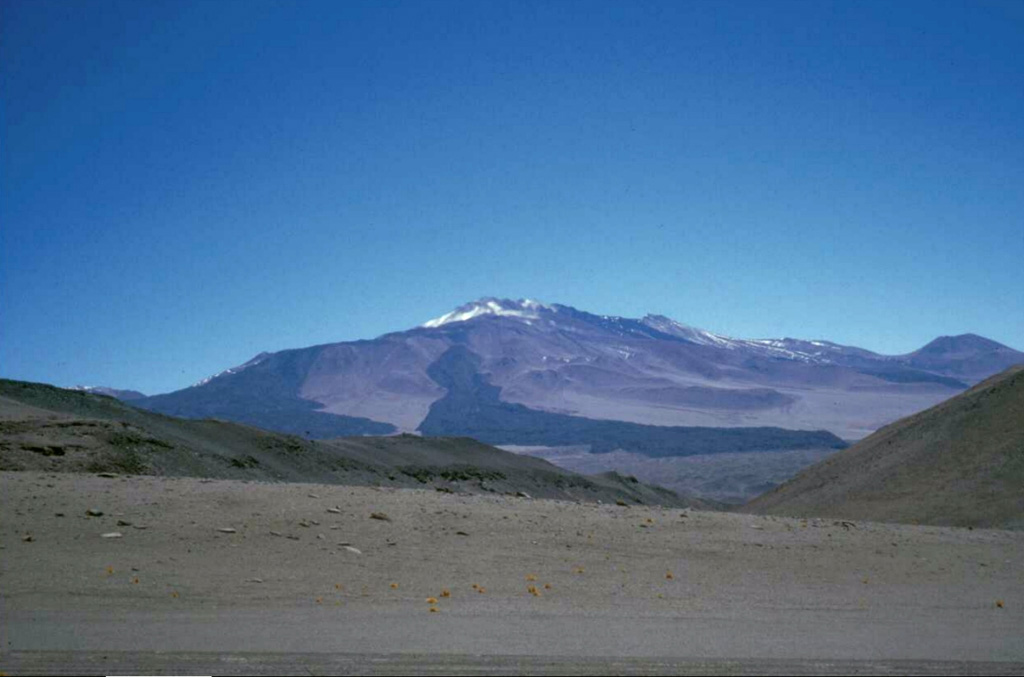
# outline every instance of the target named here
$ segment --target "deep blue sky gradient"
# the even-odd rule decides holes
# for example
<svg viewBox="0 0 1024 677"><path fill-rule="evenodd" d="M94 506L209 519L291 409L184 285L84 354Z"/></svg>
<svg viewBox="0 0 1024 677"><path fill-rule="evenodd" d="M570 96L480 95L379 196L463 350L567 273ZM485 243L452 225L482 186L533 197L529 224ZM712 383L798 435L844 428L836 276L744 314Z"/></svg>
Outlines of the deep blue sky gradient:
<svg viewBox="0 0 1024 677"><path fill-rule="evenodd" d="M640 316L651 311L730 336L824 338L888 353L910 352L938 335L975 332L1024 350L1024 3L1018 2L499 2L201 2L1 0L0 5L0 376L62 384L102 384L154 393L177 389L263 351L362 338L411 327L483 295L530 297L606 314Z"/></svg>

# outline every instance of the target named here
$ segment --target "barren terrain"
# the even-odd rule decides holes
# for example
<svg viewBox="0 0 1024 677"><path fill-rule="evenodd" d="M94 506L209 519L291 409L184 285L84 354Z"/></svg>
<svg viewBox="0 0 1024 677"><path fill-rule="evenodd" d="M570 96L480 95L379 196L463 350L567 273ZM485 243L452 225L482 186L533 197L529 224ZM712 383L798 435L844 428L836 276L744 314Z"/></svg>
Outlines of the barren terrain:
<svg viewBox="0 0 1024 677"><path fill-rule="evenodd" d="M1024 365L1018 365L986 380L971 389L928 410L886 426L861 442L812 466L779 487L754 499L742 509L757 514L804 517L812 516L905 522L966 527L1024 528Z"/></svg>
<svg viewBox="0 0 1024 677"><path fill-rule="evenodd" d="M51 671L221 673L266 672L640 672L1022 673L1024 667L1024 533L758 516L400 489L170 478L0 472L0 669L12 673Z"/></svg>
<svg viewBox="0 0 1024 677"><path fill-rule="evenodd" d="M587 446L546 447L502 445L502 449L543 459L572 472L589 475L613 470L669 489L687 497L698 497L727 504L740 505L792 478L800 471L838 452L834 449L812 449L706 454L687 456L670 456L656 458L620 450L601 454L590 453Z"/></svg>

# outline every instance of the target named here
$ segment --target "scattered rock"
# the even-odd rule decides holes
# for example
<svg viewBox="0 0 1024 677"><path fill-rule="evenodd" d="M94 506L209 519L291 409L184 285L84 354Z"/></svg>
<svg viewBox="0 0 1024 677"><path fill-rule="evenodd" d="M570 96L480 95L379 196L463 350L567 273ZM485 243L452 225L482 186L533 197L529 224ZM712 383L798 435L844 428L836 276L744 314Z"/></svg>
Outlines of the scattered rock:
<svg viewBox="0 0 1024 677"><path fill-rule="evenodd" d="M339 508L335 507L333 508L328 508L327 507L326 512L336 514L341 514L342 511Z"/></svg>
<svg viewBox="0 0 1024 677"><path fill-rule="evenodd" d="M516 497L525 498L530 499L528 498L533 498L527 493L522 491L517 491L515 494Z"/></svg>
<svg viewBox="0 0 1024 677"><path fill-rule="evenodd" d="M259 578L251 578L246 580L246 582L255 583L264 583L263 579Z"/></svg>
<svg viewBox="0 0 1024 677"><path fill-rule="evenodd" d="M94 517L98 517L104 515L103 511L91 508L86 511L87 516Z"/></svg>
<svg viewBox="0 0 1024 677"><path fill-rule="evenodd" d="M219 528L218 530L219 532L231 534L236 533L236 529L232 528L226 528L228 527L224 528Z"/></svg>
<svg viewBox="0 0 1024 677"><path fill-rule="evenodd" d="M25 542L32 542L34 541L34 537L30 534L26 534L26 535L22 537L22 541Z"/></svg>
<svg viewBox="0 0 1024 677"><path fill-rule="evenodd" d="M621 499L617 499L616 501L616 505L618 506L625 507L629 507L627 503L623 500Z"/></svg>
<svg viewBox="0 0 1024 677"><path fill-rule="evenodd" d="M119 474L115 473L107 472L103 472L97 474L98 477L107 478L117 478Z"/></svg>
<svg viewBox="0 0 1024 677"><path fill-rule="evenodd" d="M320 497L320 496L314 493L309 493L308 496L310 498L319 499Z"/></svg>
<svg viewBox="0 0 1024 677"><path fill-rule="evenodd" d="M320 533L317 534L317 539L320 540L324 540L325 538L324 534Z"/></svg>
<svg viewBox="0 0 1024 677"><path fill-rule="evenodd" d="M373 519L390 522L393 521L386 513L380 512L374 512L370 514L370 518Z"/></svg>
<svg viewBox="0 0 1024 677"><path fill-rule="evenodd" d="M465 536L469 536L469 533L459 530L461 531L456 531L456 535Z"/></svg>
<svg viewBox="0 0 1024 677"><path fill-rule="evenodd" d="M56 518L57 517L64 517L65 515L66 514L62 512L59 512L55 513Z"/></svg>
<svg viewBox="0 0 1024 677"><path fill-rule="evenodd" d="M277 536L279 537L283 535L282 533L277 531L272 530L268 533L270 533L270 535Z"/></svg>
<svg viewBox="0 0 1024 677"><path fill-rule="evenodd" d="M118 519L116 523L118 527L119 526L132 526L132 523L129 521L121 519Z"/></svg>
<svg viewBox="0 0 1024 677"><path fill-rule="evenodd" d="M347 546L343 546L345 550L346 550L358 555L362 555L363 553L358 549L354 547L346 545Z"/></svg>
<svg viewBox="0 0 1024 677"><path fill-rule="evenodd" d="M137 525L133 524L132 527L139 530L144 530L148 528L148 525Z"/></svg>
<svg viewBox="0 0 1024 677"><path fill-rule="evenodd" d="M123 536L121 532L109 532L107 533L101 534L101 538L122 538Z"/></svg>

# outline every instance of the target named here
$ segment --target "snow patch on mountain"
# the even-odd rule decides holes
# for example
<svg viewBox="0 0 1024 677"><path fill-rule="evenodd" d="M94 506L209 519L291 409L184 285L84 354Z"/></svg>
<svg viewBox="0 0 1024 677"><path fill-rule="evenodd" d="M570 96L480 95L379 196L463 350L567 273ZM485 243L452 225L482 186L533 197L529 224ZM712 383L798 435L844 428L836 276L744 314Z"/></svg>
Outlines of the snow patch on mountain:
<svg viewBox="0 0 1024 677"><path fill-rule="evenodd" d="M690 326L661 315L647 315L640 321L645 325L662 333L684 339L693 343L730 349L736 349L738 342L733 339Z"/></svg>
<svg viewBox="0 0 1024 677"><path fill-rule="evenodd" d="M218 378L240 372L261 362L272 354L268 352L262 352L243 364L235 367L229 368L209 377L203 379L193 384L189 387L198 387L206 384Z"/></svg>
<svg viewBox="0 0 1024 677"><path fill-rule="evenodd" d="M72 390L109 396L126 401L144 398L145 394L134 390L118 389L102 386L91 386L75 385L68 389Z"/></svg>
<svg viewBox="0 0 1024 677"><path fill-rule="evenodd" d="M435 328L448 324L467 321L484 315L520 318L527 321L539 319L542 311L555 311L552 307L531 299L522 299L515 301L507 299L484 298L477 301L458 307L453 311L423 324L423 328Z"/></svg>

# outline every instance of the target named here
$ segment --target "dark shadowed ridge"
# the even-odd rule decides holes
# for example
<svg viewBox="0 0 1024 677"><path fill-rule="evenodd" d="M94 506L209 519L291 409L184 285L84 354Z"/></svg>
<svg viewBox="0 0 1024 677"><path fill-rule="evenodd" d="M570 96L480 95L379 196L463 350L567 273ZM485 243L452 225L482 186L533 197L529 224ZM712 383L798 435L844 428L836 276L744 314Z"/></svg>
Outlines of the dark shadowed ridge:
<svg viewBox="0 0 1024 677"><path fill-rule="evenodd" d="M1018 365L986 380L966 392L925 411L885 427L850 448L800 473L797 477L748 503L742 511L787 516L813 516L959 526L1024 528L1024 365Z"/></svg>
<svg viewBox="0 0 1024 677"><path fill-rule="evenodd" d="M637 503L709 508L718 506L715 502L683 498L671 491L616 474L588 477L563 470L545 461L500 450L467 438L423 438L412 435L349 438L315 441L224 421L180 419L138 409L111 397L39 384L0 379L0 470L38 470L54 472L112 472L116 473L419 488L471 493L524 493L536 498Z"/></svg>

